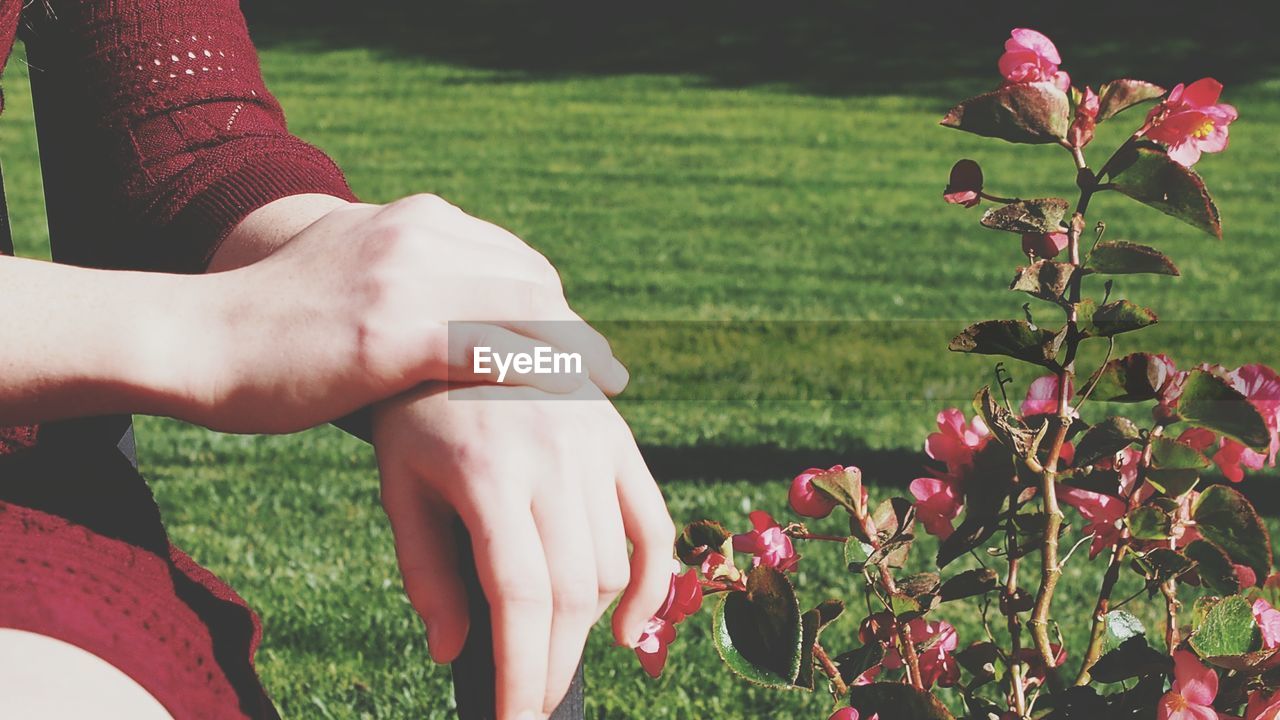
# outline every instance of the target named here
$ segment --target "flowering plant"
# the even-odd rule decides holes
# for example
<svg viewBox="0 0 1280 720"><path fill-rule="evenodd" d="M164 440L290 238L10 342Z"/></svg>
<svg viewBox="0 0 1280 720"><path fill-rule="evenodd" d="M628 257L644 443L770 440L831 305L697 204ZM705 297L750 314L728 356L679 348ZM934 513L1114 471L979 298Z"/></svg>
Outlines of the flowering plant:
<svg viewBox="0 0 1280 720"><path fill-rule="evenodd" d="M1006 395L1007 372L997 363L994 384L977 391L971 418L958 408L943 409L923 446L934 467L909 485L912 498L892 497L872 506L857 467L804 470L790 484L789 506L804 521L780 522L762 510L751 513L752 530L735 535L719 522L703 520L683 528L675 552L689 570L673 577L672 598L636 651L650 674L660 673L676 623L713 594L713 639L726 665L747 680L776 688L826 689L835 701L831 720L987 718L1151 718L1183 720L1280 718L1280 574L1273 576L1271 540L1252 503L1228 483L1201 483L1201 473L1213 467L1233 483L1247 470L1275 465L1280 443L1280 376L1265 366L1182 365L1163 355L1143 352L1115 357L1115 338L1157 323L1156 312L1112 295L1116 279L1131 274L1179 275L1173 260L1154 247L1103 238L1104 225L1085 225L1091 197L1102 191L1123 194L1221 238L1219 213L1194 165L1203 154L1225 150L1236 109L1219 102L1222 85L1209 78L1168 90L1140 80L1118 79L1094 88L1073 86L1052 41L1032 29L1014 29L998 64L1004 84L951 108L942 125L1015 143L1057 144L1069 152L1080 197L1019 199L991 195L976 161L956 162L943 198L966 208L993 201L980 224L1018 236L1028 262L1017 270L1009 288L1045 303L1063 322L1037 324L1028 302L1024 319L981 321L963 330L949 343L952 351L1006 357L1034 366L1041 373L1016 411ZM798 544L837 543L867 602L857 647L836 653L823 646L822 632L849 608L836 598L805 609L790 579L801 561ZM1067 561L1104 563L1086 645L1067 649L1054 620L1054 596ZM1084 157L1097 125L1149 101L1155 103L1137 128L1096 171ZM901 573L918 531L938 537L937 572ZM965 639L943 618L959 600L979 605L986 636ZM1144 596L1162 606L1163 637L1153 636L1123 605ZM1078 410L1091 399L1146 411L1086 421ZM1088 373L1076 366L1085 342L1105 348L1105 359ZM1144 591L1117 601L1112 593L1124 572L1135 572ZM835 512L842 532L821 535L808 527ZM978 567L943 576L953 560L975 557ZM992 610L1004 619L997 633L986 620Z"/></svg>

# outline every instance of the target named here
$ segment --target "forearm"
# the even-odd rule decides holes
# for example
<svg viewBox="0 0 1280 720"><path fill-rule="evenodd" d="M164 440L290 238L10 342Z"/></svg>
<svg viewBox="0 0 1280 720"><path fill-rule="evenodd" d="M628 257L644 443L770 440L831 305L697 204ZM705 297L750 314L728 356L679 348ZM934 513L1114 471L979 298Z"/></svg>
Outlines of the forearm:
<svg viewBox="0 0 1280 720"><path fill-rule="evenodd" d="M200 317L207 311L197 291L204 278L162 274L96 270L0 256L0 303L5 315L0 334L0 425L33 423L74 417L127 412L180 416L191 402L186 375L197 370Z"/></svg>
<svg viewBox="0 0 1280 720"><path fill-rule="evenodd" d="M207 272L219 272L246 266L263 259L282 246L308 226L331 211L350 204L345 199L323 194L302 194L286 197L269 203L247 215L220 244L210 260Z"/></svg>

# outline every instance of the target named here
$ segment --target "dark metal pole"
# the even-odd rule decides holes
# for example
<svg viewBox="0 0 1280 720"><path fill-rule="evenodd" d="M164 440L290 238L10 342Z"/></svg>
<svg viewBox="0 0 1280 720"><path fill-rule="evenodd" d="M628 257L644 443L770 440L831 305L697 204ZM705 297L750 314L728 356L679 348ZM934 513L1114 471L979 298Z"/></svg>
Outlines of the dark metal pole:
<svg viewBox="0 0 1280 720"><path fill-rule="evenodd" d="M464 579L468 591L471 622L469 634L461 654L452 666L455 697L459 720L495 720L495 671L493 653L492 626L490 621L489 606L480 587L475 571L469 540L464 529L457 528L460 552L460 566L464 568ZM581 662L567 695L551 716L551 720L583 720L585 712L583 667Z"/></svg>

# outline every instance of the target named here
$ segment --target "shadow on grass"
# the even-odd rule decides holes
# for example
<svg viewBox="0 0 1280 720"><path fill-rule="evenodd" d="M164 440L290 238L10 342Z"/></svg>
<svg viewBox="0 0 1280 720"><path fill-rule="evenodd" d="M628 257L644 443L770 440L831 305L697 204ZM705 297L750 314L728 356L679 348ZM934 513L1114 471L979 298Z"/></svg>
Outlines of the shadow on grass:
<svg viewBox="0 0 1280 720"><path fill-rule="evenodd" d="M1212 75L1229 84L1273 75L1280 65L1262 3L1219 4L1208 9L1202 0L1155 3L887 2L880 0L819 0L809 3L745 0L657 0L641 3L609 3L560 0L468 0L464 2L369 0L357 4L336 0L245 0L245 9L258 44L329 48L366 47L394 56L427 59L511 73L514 79L635 73L695 74L714 86L786 85L802 91L835 95L887 93L955 96L960 89L980 90L995 84L995 63L1010 27L1031 26L1051 35L1065 54L1065 68L1082 81L1095 85L1121 74L1169 84Z"/></svg>
<svg viewBox="0 0 1280 720"><path fill-rule="evenodd" d="M911 480L926 474L929 459L921 453L904 450L873 450L835 451L824 449L790 449L772 445L741 446L704 444L684 447L662 446L642 446L641 451L651 471L660 483L667 480L704 482L743 481L785 484L797 473L809 467L825 468L838 464L853 465L862 469L864 478L873 486L894 488L904 492ZM1280 479L1273 472L1250 477L1235 487L1248 497L1263 515L1280 517ZM1227 482L1220 476L1207 475L1204 482L1214 484Z"/></svg>

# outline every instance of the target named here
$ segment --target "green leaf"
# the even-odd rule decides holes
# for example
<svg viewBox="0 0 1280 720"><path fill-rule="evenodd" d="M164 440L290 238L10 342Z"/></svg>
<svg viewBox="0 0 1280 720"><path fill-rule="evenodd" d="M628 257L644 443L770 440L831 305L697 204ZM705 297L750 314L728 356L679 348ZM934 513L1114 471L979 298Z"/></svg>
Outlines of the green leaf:
<svg viewBox="0 0 1280 720"><path fill-rule="evenodd" d="M1195 570L1202 586L1219 595L1234 595L1240 591L1239 579L1229 557L1221 548L1203 539L1197 539L1188 544L1183 550L1184 554L1197 564Z"/></svg>
<svg viewBox="0 0 1280 720"><path fill-rule="evenodd" d="M1254 449L1264 450L1270 445L1270 434L1263 416L1246 398L1223 379L1203 370L1192 370L1185 381L1178 405L1178 414L1187 422L1233 438Z"/></svg>
<svg viewBox="0 0 1280 720"><path fill-rule="evenodd" d="M1161 582L1179 577L1195 567L1194 562L1183 554L1169 548L1156 548L1147 553L1141 562L1147 567L1142 569L1141 573L1150 580Z"/></svg>
<svg viewBox="0 0 1280 720"><path fill-rule="evenodd" d="M880 663L883 657L883 649L878 642L872 642L838 655L831 659L837 666L843 682L850 683L864 672Z"/></svg>
<svg viewBox="0 0 1280 720"><path fill-rule="evenodd" d="M802 652L803 631L797 598L791 585L782 572L767 566L759 566L751 571L747 579L747 590L729 592L713 611L713 637L717 650L729 668L751 682L772 687L787 687L792 685L799 674Z"/></svg>
<svg viewBox="0 0 1280 720"><path fill-rule="evenodd" d="M1195 487L1199 480L1199 470L1210 466L1210 461L1203 453L1184 443L1164 437L1154 437L1152 441L1152 462L1147 474L1147 480L1159 491L1170 497L1180 497Z"/></svg>
<svg viewBox="0 0 1280 720"><path fill-rule="evenodd" d="M1043 328L1032 328L1027 322L1019 320L993 320L974 323L950 341L949 347L950 351L992 355L1003 355L1036 364L1049 365L1056 354L1059 344L1056 334Z"/></svg>
<svg viewBox="0 0 1280 720"><path fill-rule="evenodd" d="M1083 394L1096 377L1097 384L1093 397L1099 401L1120 402L1140 402L1156 398L1160 388L1166 380L1162 363L1151 353L1135 353L1107 362L1078 392Z"/></svg>
<svg viewBox="0 0 1280 720"><path fill-rule="evenodd" d="M1211 461L1203 453L1187 444L1182 442L1161 436L1152 438L1151 467L1157 469L1168 469L1172 470L1183 469L1197 470L1209 467Z"/></svg>
<svg viewBox="0 0 1280 720"><path fill-rule="evenodd" d="M1141 141L1123 146L1103 169L1110 178L1110 186L1121 193L1183 221L1221 240L1222 234L1219 212L1199 175L1169 158L1166 151L1153 143Z"/></svg>
<svg viewBox="0 0 1280 720"><path fill-rule="evenodd" d="M858 573L862 573L869 557L874 551L873 547L855 537L851 537L846 540L844 548L844 557L847 567L851 572Z"/></svg>
<svg viewBox="0 0 1280 720"><path fill-rule="evenodd" d="M1131 638L1145 636L1146 628L1138 618L1131 614L1122 610L1116 610L1106 613L1105 622L1104 649L1108 651L1117 648L1123 643Z"/></svg>
<svg viewBox="0 0 1280 720"><path fill-rule="evenodd" d="M1216 658L1242 655L1256 651L1261 648L1261 635L1254 619L1250 603L1241 595L1233 595L1225 598L1213 605L1195 627L1189 641L1191 646L1202 657L1211 662Z"/></svg>
<svg viewBox="0 0 1280 720"><path fill-rule="evenodd" d="M909 718L913 720L954 720L954 717L944 705L930 694L901 683L891 682L879 682L850 688L850 705L858 711L860 717L867 718L877 715L886 720L897 718Z"/></svg>
<svg viewBox="0 0 1280 720"><path fill-rule="evenodd" d="M1100 123L1135 105L1159 98L1167 91L1163 87L1145 81L1126 78L1122 78L1103 84L1099 91L1099 111L1095 121Z"/></svg>
<svg viewBox="0 0 1280 720"><path fill-rule="evenodd" d="M1158 508L1150 506L1141 506L1130 511L1125 520L1134 539L1147 540L1163 540L1168 538L1171 532L1172 522L1169 515Z"/></svg>
<svg viewBox="0 0 1280 720"><path fill-rule="evenodd" d="M1116 683L1133 678L1166 674L1172 670L1172 659L1167 655L1151 648L1144 637L1134 636L1120 643L1118 647L1103 655L1088 671L1093 679L1103 683Z"/></svg>
<svg viewBox="0 0 1280 720"><path fill-rule="evenodd" d="M950 578L943 583L939 592L942 602L953 601L987 593L999 586L999 579L997 574L992 568L978 568L962 572Z"/></svg>
<svg viewBox="0 0 1280 720"><path fill-rule="evenodd" d="M1118 274L1159 274L1177 276L1181 274L1171 259L1159 251L1147 246L1124 241L1108 241L1098 243L1089 256L1084 266L1085 273Z"/></svg>
<svg viewBox="0 0 1280 720"><path fill-rule="evenodd" d="M1096 308L1089 319L1087 328L1088 334L1094 336L1109 337L1122 333L1141 329L1157 322L1157 317L1154 311L1137 305L1127 300L1118 300Z"/></svg>
<svg viewBox="0 0 1280 720"><path fill-rule="evenodd" d="M863 498L861 480L861 472L858 468L850 466L841 471L824 471L814 476L811 481L813 486L830 497L843 507L851 514L858 517L865 515L866 510L863 506Z"/></svg>
<svg viewBox="0 0 1280 720"><path fill-rule="evenodd" d="M802 625L801 657L800 668L794 685L812 691L815 686L815 667L813 654L814 646L818 641L822 631L843 613L845 607L843 602L837 599L828 599L804 614L801 619Z"/></svg>
<svg viewBox="0 0 1280 720"><path fill-rule="evenodd" d="M982 225L991 229L1006 231L1020 234L1029 233L1049 233L1062 231L1062 222L1067 213L1069 205L1065 199L1052 197L1016 201L999 207L987 210L980 221Z"/></svg>
<svg viewBox="0 0 1280 720"><path fill-rule="evenodd" d="M1198 471L1189 469L1178 469L1162 470L1152 469L1147 472L1146 476L1149 483L1158 491L1171 498L1179 498L1194 488L1200 480Z"/></svg>
<svg viewBox="0 0 1280 720"><path fill-rule="evenodd" d="M1025 292L1037 298L1049 301L1056 301L1061 298L1067 289L1074 271L1074 266L1068 263L1063 263L1046 260L1034 260L1030 266L1019 268L1010 286L1011 290Z"/></svg>
<svg viewBox="0 0 1280 720"><path fill-rule="evenodd" d="M1123 449L1141 438L1141 430L1128 418L1116 416L1109 417L1088 429L1076 444L1073 465L1078 466L1090 465L1101 459L1111 457Z"/></svg>
<svg viewBox="0 0 1280 720"><path fill-rule="evenodd" d="M681 561L688 565L699 565L708 552L713 550L719 552L732 536L720 523L709 520L698 520L686 526L676 540L675 547L677 555Z"/></svg>
<svg viewBox="0 0 1280 720"><path fill-rule="evenodd" d="M1059 142L1065 138L1070 124L1070 103L1067 94L1047 83L1019 83L968 99L949 110L942 121L942 125L988 137L993 137L1016 143L1038 144Z"/></svg>
<svg viewBox="0 0 1280 720"><path fill-rule="evenodd" d="M964 519L950 536L939 543L936 561L937 567L942 568L957 558L985 542L1002 526L1000 512L1016 483L1016 479L1012 456L1004 446L990 442L975 454L973 468L966 477L965 510Z"/></svg>
<svg viewBox="0 0 1280 720"><path fill-rule="evenodd" d="M1241 493L1225 485L1215 485L1202 492L1192 510L1192 516L1202 537L1210 541L1223 550L1234 563L1244 565L1252 569L1260 582L1270 574L1272 555L1270 538L1266 527L1253 506Z"/></svg>

